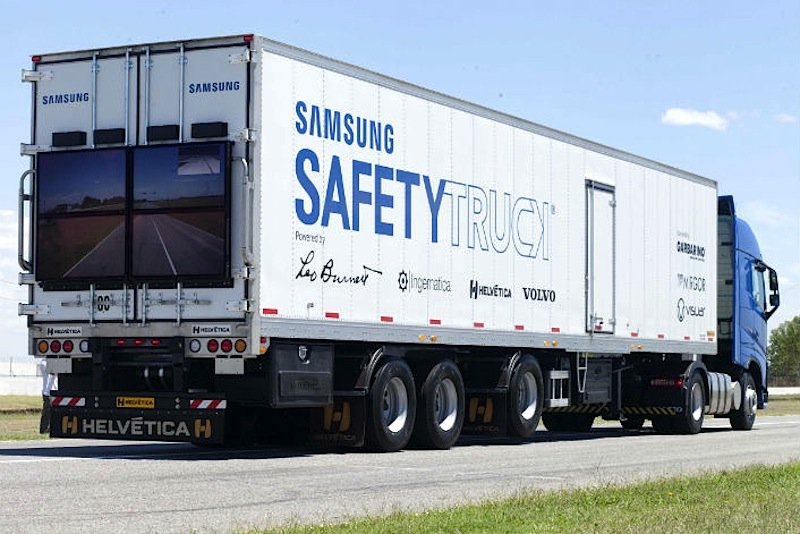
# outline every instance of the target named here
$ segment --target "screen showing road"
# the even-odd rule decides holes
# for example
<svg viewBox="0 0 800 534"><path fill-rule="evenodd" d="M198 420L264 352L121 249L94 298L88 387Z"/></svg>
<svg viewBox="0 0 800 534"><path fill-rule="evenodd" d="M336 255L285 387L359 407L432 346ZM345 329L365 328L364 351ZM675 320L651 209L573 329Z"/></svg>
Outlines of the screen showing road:
<svg viewBox="0 0 800 534"><path fill-rule="evenodd" d="M133 196L132 239L133 277L157 277L190 276L218 277L223 275L226 263L226 223L225 202L227 157L225 144L213 143L135 148L133 162Z"/></svg>
<svg viewBox="0 0 800 534"><path fill-rule="evenodd" d="M37 279L44 281L74 281L82 283L100 279L130 280L174 278L216 279L227 277L228 249L228 143L195 143L191 144L147 146L42 153L38 155L36 190L37 205L36 260Z"/></svg>
<svg viewBox="0 0 800 534"><path fill-rule="evenodd" d="M42 280L123 277L125 269L125 216L126 152L123 148L93 151L43 153L38 156L37 177L37 206L38 210L36 259L38 278Z"/></svg>

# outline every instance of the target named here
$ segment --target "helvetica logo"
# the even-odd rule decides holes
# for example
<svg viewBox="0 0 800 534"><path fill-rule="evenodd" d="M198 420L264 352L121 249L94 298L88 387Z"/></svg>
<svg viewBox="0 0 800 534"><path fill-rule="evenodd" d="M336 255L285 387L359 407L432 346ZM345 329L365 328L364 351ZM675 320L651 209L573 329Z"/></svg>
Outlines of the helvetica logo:
<svg viewBox="0 0 800 534"><path fill-rule="evenodd" d="M323 429L327 432L346 432L350 429L351 423L351 407L349 402L343 402L341 410L335 410L333 406L327 406L324 408L323 423Z"/></svg>
<svg viewBox="0 0 800 534"><path fill-rule="evenodd" d="M77 416L63 416L61 424L62 433L66 434L68 433L73 435L78 433L78 420Z"/></svg>
<svg viewBox="0 0 800 534"><path fill-rule="evenodd" d="M210 419L195 419L194 424L194 437L199 439L202 438L210 439L212 432L212 424Z"/></svg>
<svg viewBox="0 0 800 534"><path fill-rule="evenodd" d="M470 399L468 414L468 419L470 423L476 423L480 417L482 423L487 424L491 423L493 419L493 399L489 398L485 398L485 403L481 403L479 397L474 397Z"/></svg>

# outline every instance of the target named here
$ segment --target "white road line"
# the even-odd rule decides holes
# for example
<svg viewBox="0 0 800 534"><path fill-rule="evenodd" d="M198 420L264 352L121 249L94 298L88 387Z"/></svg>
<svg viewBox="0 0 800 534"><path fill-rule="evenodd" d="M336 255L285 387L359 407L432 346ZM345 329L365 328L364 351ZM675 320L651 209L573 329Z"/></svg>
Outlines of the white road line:
<svg viewBox="0 0 800 534"><path fill-rule="evenodd" d="M165 244L161 234L155 221L154 217L151 221L157 234L160 241L164 250L166 256L169 262L171 268L174 275L177 275L177 272L173 262Z"/></svg>
<svg viewBox="0 0 800 534"><path fill-rule="evenodd" d="M116 227L104 238L93 248L79 260L67 271L66 271L62 277L66 277L79 265L90 256L112 236L118 229L122 227L122 223Z"/></svg>

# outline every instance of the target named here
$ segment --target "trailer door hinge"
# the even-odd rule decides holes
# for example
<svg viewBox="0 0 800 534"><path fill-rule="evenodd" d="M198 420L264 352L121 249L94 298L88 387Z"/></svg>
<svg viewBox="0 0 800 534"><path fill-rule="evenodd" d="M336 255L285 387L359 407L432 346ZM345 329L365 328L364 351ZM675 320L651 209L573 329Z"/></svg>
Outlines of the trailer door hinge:
<svg viewBox="0 0 800 534"><path fill-rule="evenodd" d="M22 316L24 315L28 315L32 316L37 315L46 315L50 314L50 305L43 305L27 304L19 303L18 308L18 315Z"/></svg>
<svg viewBox="0 0 800 534"><path fill-rule="evenodd" d="M248 143L256 140L255 134L255 130L251 128L243 128L239 133L235 134L234 140L236 141Z"/></svg>
<svg viewBox="0 0 800 534"><path fill-rule="evenodd" d="M21 272L18 275L18 285L35 285L35 276L33 273Z"/></svg>
<svg viewBox="0 0 800 534"><path fill-rule="evenodd" d="M238 54L229 54L228 59L229 64L237 64L248 63L254 60L250 50L248 49L243 52L244 53Z"/></svg>
<svg viewBox="0 0 800 534"><path fill-rule="evenodd" d="M254 271L253 267L249 266L244 266L240 269L235 269L233 272L233 278L236 279L248 280L252 279L254 275Z"/></svg>
<svg viewBox="0 0 800 534"><path fill-rule="evenodd" d="M251 300L246 300L232 301L228 301L226 304L226 311L235 312L252 313Z"/></svg>
<svg viewBox="0 0 800 534"><path fill-rule="evenodd" d="M21 81L26 82L31 82L31 83L50 80L54 77L53 72L48 70L30 70L22 69Z"/></svg>
<svg viewBox="0 0 800 534"><path fill-rule="evenodd" d="M39 145L20 143L20 156L33 156L40 152L50 151L50 147L45 145Z"/></svg>

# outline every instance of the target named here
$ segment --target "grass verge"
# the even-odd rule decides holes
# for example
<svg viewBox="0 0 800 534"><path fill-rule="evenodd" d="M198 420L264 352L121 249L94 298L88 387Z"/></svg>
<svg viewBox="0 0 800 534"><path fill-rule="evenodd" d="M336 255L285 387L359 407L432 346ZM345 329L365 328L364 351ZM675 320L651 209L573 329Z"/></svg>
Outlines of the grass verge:
<svg viewBox="0 0 800 534"><path fill-rule="evenodd" d="M768 407L765 411L758 411L758 415L777 415L796 415L800 414L800 395L789 395L785 396L770 396Z"/></svg>
<svg viewBox="0 0 800 534"><path fill-rule="evenodd" d="M636 484L630 486L572 490L548 493L540 492L526 494L510 499L417 514L397 513L383 517L357 520L339 525L308 527L294 527L265 531L248 531L254 533L304 534L424 532L460 532L548 533L575 532L608 533L721 533L753 531L768 534L775 533L800 532L800 462L774 467L759 466L696 477L684 477Z"/></svg>
<svg viewBox="0 0 800 534"><path fill-rule="evenodd" d="M40 416L38 412L34 414L28 413L4 413L0 414L0 441L5 441L36 440L47 439L48 435L39 433Z"/></svg>
<svg viewBox="0 0 800 534"><path fill-rule="evenodd" d="M42 406L42 398L37 396L5 395L0 395L0 441L19 440L36 440L47 439L48 435L38 433Z"/></svg>
<svg viewBox="0 0 800 534"><path fill-rule="evenodd" d="M18 395L0 395L0 415L4 412L39 412L42 407L42 397L38 396Z"/></svg>

